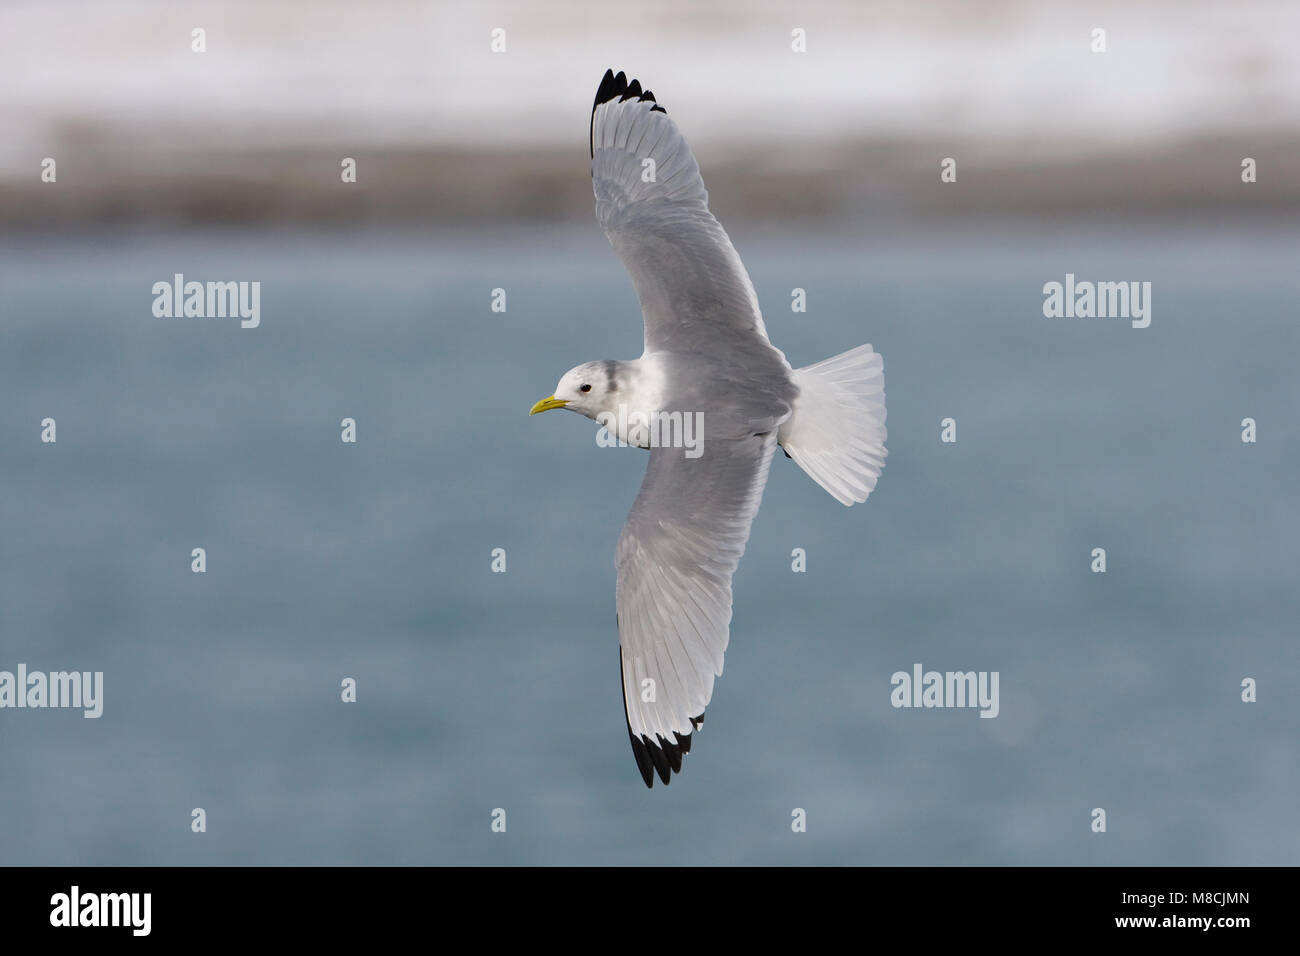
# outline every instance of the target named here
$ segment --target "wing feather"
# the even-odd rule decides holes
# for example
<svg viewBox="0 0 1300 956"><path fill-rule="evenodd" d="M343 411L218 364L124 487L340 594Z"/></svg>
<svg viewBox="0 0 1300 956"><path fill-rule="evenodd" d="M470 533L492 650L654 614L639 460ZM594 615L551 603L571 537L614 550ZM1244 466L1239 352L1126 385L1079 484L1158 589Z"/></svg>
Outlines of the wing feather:
<svg viewBox="0 0 1300 956"><path fill-rule="evenodd" d="M616 596L624 702L631 745L644 781L650 786L656 773L665 784L680 767L722 672L731 619L733 575L742 556L761 497L780 424L788 418L797 392L786 357L770 344L750 279L726 232L711 213L698 164L673 120L640 83L608 70L597 91L591 122L592 175L598 221L629 273L643 310L646 353L665 355L665 400L684 413L702 412L709 431L698 458L687 458L681 448L651 448L647 473L618 543Z"/></svg>
<svg viewBox="0 0 1300 956"><path fill-rule="evenodd" d="M702 720L728 643L732 601L731 580L742 555L760 502L776 440L774 432L706 443L699 458L688 459L679 448L653 448L642 486L618 544L616 598L626 717L635 753L645 747L664 784L670 781L655 755L661 752L671 772L680 770L680 753L689 749L689 738ZM643 695L644 680L653 681Z"/></svg>
<svg viewBox="0 0 1300 956"><path fill-rule="evenodd" d="M726 232L708 209L708 197L696 160L672 119L636 81L608 70L598 90L592 116L591 137L593 183L598 221L629 272L643 309L646 351L666 350L691 351L725 333L747 360L764 359L776 368L789 368L782 354L770 345L751 281Z"/></svg>

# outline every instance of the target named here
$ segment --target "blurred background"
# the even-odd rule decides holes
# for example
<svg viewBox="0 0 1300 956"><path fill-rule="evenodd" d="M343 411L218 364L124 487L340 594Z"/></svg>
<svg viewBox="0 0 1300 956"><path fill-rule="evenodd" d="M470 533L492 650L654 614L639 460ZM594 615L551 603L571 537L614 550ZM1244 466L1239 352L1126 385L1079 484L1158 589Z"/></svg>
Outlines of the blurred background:
<svg viewBox="0 0 1300 956"><path fill-rule="evenodd" d="M1300 143L1300 6L1282 2L1012 3L310 3L18 2L0 3L0 669L104 671L104 717L69 711L0 710L0 862L12 864L1293 864L1300 858L1297 537ZM573 364L640 354L640 315L629 281L594 220L587 147L590 101L607 66L643 80L692 142L717 213L750 269L774 343L801 366L869 340L885 358L891 457L871 500L846 511L781 457L736 579L732 643L703 731L672 787L644 790L625 736L613 619L613 548L645 467L640 451L598 449L586 420L525 414ZM888 678L918 661L930 670L999 670L1002 712L894 710ZM261 281L262 324L153 317L151 286L180 272L188 279ZM1152 282L1152 322L1044 319L1042 286L1069 273L1081 279ZM1107 548L1107 574L1090 573L1092 548ZM357 445L339 441L342 418L357 420ZM342 678L357 679L357 703L339 701ZM44 417L57 419L57 444L39 441ZM191 548L206 548L208 571L191 573ZM207 810L207 833L190 832L192 808ZM1259 681L1258 703L1240 701L1245 677ZM1089 831L1094 807L1107 809L1107 833ZM790 832L794 807L808 811L807 833ZM794 547L806 549L808 573L790 572ZM508 572L490 572L492 549L506 549ZM945 417L957 420L957 443L938 440ZM1244 417L1258 421L1258 442L1240 441ZM793 288L806 289L808 312L790 311ZM943 158L956 159L956 183L939 181ZM343 158L356 159L357 182L340 181Z"/></svg>
<svg viewBox="0 0 1300 956"><path fill-rule="evenodd" d="M689 132L722 214L860 222L865 215L904 219L1002 212L1014 214L1148 212L1293 215L1300 195L1300 64L1291 43L1300 30L1300 7L1290 2L1068 2L782 3L665 1L650 8L582 2L259 2L10 2L1 8L0 218L19 227L91 222L384 222L590 221L583 107L607 66L644 77ZM942 157L957 158L961 190L939 190L937 168ZM61 162L58 190L41 189L39 162L48 155ZM1238 165L1249 154L1262 167L1257 185L1242 190ZM358 182L343 189L338 168L343 156L358 160ZM206 53L190 50L194 28L206 30ZM792 53L793 30L805 30L807 53ZM1095 28L1105 29L1106 53L1092 53ZM504 30L505 53L492 52L494 29Z"/></svg>

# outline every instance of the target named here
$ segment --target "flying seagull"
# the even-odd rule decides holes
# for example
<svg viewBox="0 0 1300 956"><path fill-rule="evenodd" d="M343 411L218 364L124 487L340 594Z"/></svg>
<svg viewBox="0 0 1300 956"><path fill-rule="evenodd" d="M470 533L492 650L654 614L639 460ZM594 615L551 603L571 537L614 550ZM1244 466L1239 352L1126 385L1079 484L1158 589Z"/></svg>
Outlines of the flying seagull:
<svg viewBox="0 0 1300 956"><path fill-rule="evenodd" d="M565 372L553 394L532 406L529 415L562 407L599 421L623 442L650 450L647 471L616 548L616 609L625 715L635 760L648 788L656 773L666 786L680 769L722 671L732 609L731 580L746 544L777 445L829 493L846 506L865 501L875 486L887 456L882 359L868 344L809 366L793 370L782 352L770 344L751 281L727 234L711 213L697 163L676 125L649 90L610 69L596 91L589 138L597 218L632 279L644 317L644 352L639 359L591 361ZM662 438L685 434L677 423L699 421L694 447Z"/></svg>

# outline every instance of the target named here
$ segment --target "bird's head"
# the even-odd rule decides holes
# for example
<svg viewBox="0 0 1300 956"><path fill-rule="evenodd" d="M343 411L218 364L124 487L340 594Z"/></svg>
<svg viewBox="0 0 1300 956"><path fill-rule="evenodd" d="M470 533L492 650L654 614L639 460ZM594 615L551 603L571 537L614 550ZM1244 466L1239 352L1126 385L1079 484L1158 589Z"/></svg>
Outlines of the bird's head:
<svg viewBox="0 0 1300 956"><path fill-rule="evenodd" d="M616 404L618 387L615 375L615 363L608 361L596 361L577 366L564 374L557 385L554 394L537 402L530 410L530 415L556 408L566 408L593 419L599 414Z"/></svg>

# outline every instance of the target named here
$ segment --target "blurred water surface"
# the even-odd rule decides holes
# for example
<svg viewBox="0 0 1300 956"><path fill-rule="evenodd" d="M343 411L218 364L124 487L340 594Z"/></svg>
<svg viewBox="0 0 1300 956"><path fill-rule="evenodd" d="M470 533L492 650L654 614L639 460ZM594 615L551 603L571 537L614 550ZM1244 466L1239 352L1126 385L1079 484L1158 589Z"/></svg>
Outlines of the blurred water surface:
<svg viewBox="0 0 1300 956"><path fill-rule="evenodd" d="M613 546L645 468L642 452L597 448L592 424L571 415L525 416L567 368L589 359L640 354L639 312L628 280L597 228L452 233L105 232L76 239L0 240L0 668L103 670L104 717L65 711L0 710L0 862L17 864L817 863L822 864L1295 864L1300 856L1296 809L1298 554L1296 354L1300 354L1300 231L1111 221L1085 228L1049 222L878 237L731 229L754 278L774 342L799 366L869 340L885 356L890 460L872 500L847 511L779 456L736 581L732 642L704 732L671 788L641 786L623 728L613 607ZM1002 713L891 708L889 676L918 662L938 670L999 670ZM1153 324L1043 318L1041 285L1065 277L1153 282ZM262 281L262 323L152 317L152 284L178 272L194 279ZM958 443L939 443L939 420L956 418ZM1239 701L1242 678L1259 680L1259 703ZM42 418L58 420L57 445L38 441ZM1088 572L1093 547L1107 548L1108 573ZM357 419L359 443L339 442L342 418ZM1091 808L1107 809L1108 833L1089 832ZM208 572L190 573L190 550L206 548ZM190 833L191 808L207 810L208 832ZM807 289L808 313L790 312L792 288ZM1245 416L1258 420L1258 443L1239 441ZM357 679L358 702L340 702L342 678ZM791 573L792 548L807 550L808 573ZM808 811L807 834L790 832L794 807ZM507 549L508 573L489 573L496 547ZM496 807L508 811L507 834L489 831ZM488 309L496 287L509 295L504 315Z"/></svg>

